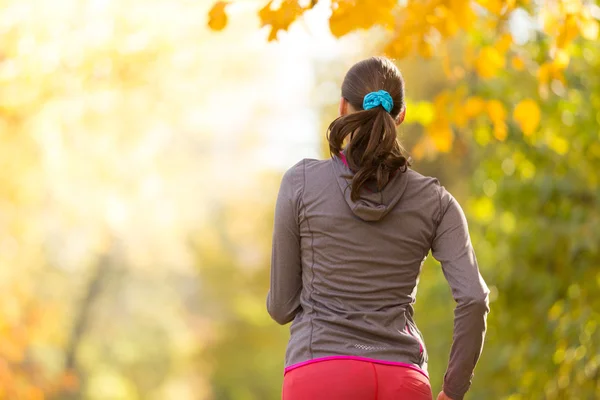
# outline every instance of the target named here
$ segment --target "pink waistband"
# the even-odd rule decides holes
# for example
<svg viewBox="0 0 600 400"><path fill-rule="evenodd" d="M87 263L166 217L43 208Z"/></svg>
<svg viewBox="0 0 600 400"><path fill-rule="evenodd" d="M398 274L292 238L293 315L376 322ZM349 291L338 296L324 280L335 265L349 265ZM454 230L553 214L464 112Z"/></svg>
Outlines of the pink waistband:
<svg viewBox="0 0 600 400"><path fill-rule="evenodd" d="M340 356L329 356L317 358L294 364L285 368L284 375L289 372L297 368L314 363L333 360L351 360L369 362L379 364L402 367L412 369L420 373L429 379L427 372L420 368L412 364L382 360L373 359L364 357L356 356L350 356L342 355Z"/></svg>

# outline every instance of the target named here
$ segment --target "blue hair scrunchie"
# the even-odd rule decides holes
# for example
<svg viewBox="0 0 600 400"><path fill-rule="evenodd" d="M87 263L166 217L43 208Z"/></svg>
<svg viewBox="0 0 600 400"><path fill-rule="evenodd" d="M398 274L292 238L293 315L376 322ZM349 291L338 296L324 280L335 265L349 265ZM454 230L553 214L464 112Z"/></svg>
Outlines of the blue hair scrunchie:
<svg viewBox="0 0 600 400"><path fill-rule="evenodd" d="M391 95L387 91L383 90L378 90L380 91L370 93L365 96L363 102L363 109L368 110L376 107L381 106L389 113L391 113L393 106L393 99Z"/></svg>

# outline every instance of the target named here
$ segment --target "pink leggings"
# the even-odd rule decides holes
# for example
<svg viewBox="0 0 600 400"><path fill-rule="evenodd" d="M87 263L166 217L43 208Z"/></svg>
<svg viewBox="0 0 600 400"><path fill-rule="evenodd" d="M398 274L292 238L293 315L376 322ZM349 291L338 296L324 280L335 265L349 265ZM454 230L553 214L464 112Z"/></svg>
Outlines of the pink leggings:
<svg viewBox="0 0 600 400"><path fill-rule="evenodd" d="M291 370L285 374L283 386L283 400L432 400L432 393L429 381L423 374L415 370L400 366L385 365L364 361L339 359L312 363Z"/></svg>

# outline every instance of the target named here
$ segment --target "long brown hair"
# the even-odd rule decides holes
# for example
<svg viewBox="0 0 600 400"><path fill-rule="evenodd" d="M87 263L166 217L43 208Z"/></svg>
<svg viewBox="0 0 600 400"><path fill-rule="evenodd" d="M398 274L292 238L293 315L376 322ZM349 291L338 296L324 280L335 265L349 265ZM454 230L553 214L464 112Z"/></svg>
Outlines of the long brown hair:
<svg viewBox="0 0 600 400"><path fill-rule="evenodd" d="M403 154L403 150L397 138L395 120L404 108L404 83L401 73L391 60L383 57L373 57L359 62L350 68L344 79L341 90L342 97L357 111L336 119L329 125L327 137L331 154L339 157L342 150L354 175L352 181L351 200L356 201L360 196L360 190L369 181L376 181L378 190L382 190L388 182L394 171L400 170L404 172L411 163ZM381 106L367 110L363 110L363 100L366 95L380 90L388 91L393 100L393 108L389 113ZM345 149L341 148L344 140L350 134L350 140Z"/></svg>

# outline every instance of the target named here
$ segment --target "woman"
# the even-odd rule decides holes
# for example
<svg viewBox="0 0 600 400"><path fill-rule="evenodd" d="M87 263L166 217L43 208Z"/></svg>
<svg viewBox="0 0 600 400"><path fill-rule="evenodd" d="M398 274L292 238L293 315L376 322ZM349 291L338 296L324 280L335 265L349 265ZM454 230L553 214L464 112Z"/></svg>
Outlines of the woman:
<svg viewBox="0 0 600 400"><path fill-rule="evenodd" d="M461 400L470 387L473 371L482 350L488 310L488 289L479 272L463 212L456 200L434 179L411 170L396 136L396 128L405 118L404 83L397 67L386 58L371 58L355 64L344 78L338 118L330 124L328 138L332 158L328 160L303 160L287 171L283 178L276 205L270 288L266 306L273 319L282 325L293 321L285 359L283 400L421 400L433 398L427 372L427 354L423 339L413 319L417 280L423 263L430 250L441 265L456 302L453 343L443 388L437 399Z"/></svg>

